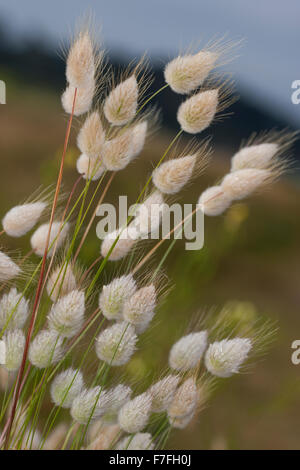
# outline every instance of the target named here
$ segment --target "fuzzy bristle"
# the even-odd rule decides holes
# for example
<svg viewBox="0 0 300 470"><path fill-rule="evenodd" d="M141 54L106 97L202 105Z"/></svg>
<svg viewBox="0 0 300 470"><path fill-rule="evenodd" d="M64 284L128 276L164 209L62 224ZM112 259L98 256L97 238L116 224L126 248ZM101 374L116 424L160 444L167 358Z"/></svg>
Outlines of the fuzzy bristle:
<svg viewBox="0 0 300 470"><path fill-rule="evenodd" d="M104 113L107 120L113 125L118 126L123 125L129 122L135 115L137 109L138 95L138 84L135 76L133 75L127 79L116 86L110 93L106 99L104 105Z"/></svg>

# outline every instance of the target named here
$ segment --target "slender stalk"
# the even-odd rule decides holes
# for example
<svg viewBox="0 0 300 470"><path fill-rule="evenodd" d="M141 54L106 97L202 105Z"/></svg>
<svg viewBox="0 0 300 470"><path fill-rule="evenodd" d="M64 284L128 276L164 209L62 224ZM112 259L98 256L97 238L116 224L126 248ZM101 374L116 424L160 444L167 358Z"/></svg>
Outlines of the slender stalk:
<svg viewBox="0 0 300 470"><path fill-rule="evenodd" d="M60 168L51 213L48 233L42 263L38 285L31 317L26 340L22 361L18 375L16 387L16 391L9 420L8 428L6 434L6 438L4 448L8 449L10 433L15 415L17 404L19 398L21 385L31 338L35 322L37 310L42 289L45 269L50 238L51 230L53 222L62 180L64 164L72 123L77 93L77 88L75 88L73 100L72 111L70 115L66 132Z"/></svg>
<svg viewBox="0 0 300 470"><path fill-rule="evenodd" d="M98 262L102 259L102 255L101 255L97 258L96 258L86 271L81 276L79 284L82 285L82 283L86 278L90 272Z"/></svg>
<svg viewBox="0 0 300 470"><path fill-rule="evenodd" d="M168 240L170 236L188 220L199 210L202 210L202 205L199 204L195 209L178 224L164 237L160 240L136 266L132 272L134 274L142 267L155 252L163 243L167 238ZM207 200L207 202L211 201L223 193L220 192ZM164 261L167 256L170 250L169 251L168 249L162 260L162 262ZM173 246L176 240L176 238L172 243L170 248L171 250ZM157 272L160 266L159 264L159 266L153 276L156 275Z"/></svg>
<svg viewBox="0 0 300 470"><path fill-rule="evenodd" d="M42 286L38 305L37 307L37 311L38 311L43 293L53 264L57 248L58 240L59 240L59 236L64 225L65 218L73 196L78 184L81 181L82 177L80 174L80 176L75 182L68 198L68 200L61 219L61 222L59 231L55 241L54 242L53 252L49 263L47 271L44 277L43 285Z"/></svg>
<svg viewBox="0 0 300 470"><path fill-rule="evenodd" d="M115 173L116 172L112 173L103 191L96 207L91 218L87 227L83 235L79 245L74 256L73 262L74 264L79 254L83 244L89 232L97 213L98 206L102 204L102 203L112 182L115 175Z"/></svg>
<svg viewBox="0 0 300 470"><path fill-rule="evenodd" d="M59 235L62 229L67 212L71 201L75 191L78 185L82 178L81 174L80 176L75 182L69 196L63 215L61 219L61 223L59 233L56 240L53 250L53 251L44 281L42 289L42 293L43 291L52 267L57 247L57 244L59 239Z"/></svg>
<svg viewBox="0 0 300 470"><path fill-rule="evenodd" d="M73 431L76 424L76 422L73 422L67 434L64 442L61 448L61 450L65 450L66 447L71 436Z"/></svg>
<svg viewBox="0 0 300 470"><path fill-rule="evenodd" d="M119 239L120 235L120 233L112 245L108 253L101 263L99 268L94 277L87 291L86 297L88 298L92 291L102 271L103 270L110 255ZM179 138L183 132L184 131L180 130L173 139L165 151L155 168L159 167L162 162L174 144ZM150 183L152 179L152 175L151 175L144 186L137 199L135 203L136 204L138 204ZM132 218L132 216L127 217L127 222L126 227L129 223Z"/></svg>
<svg viewBox="0 0 300 470"><path fill-rule="evenodd" d="M189 219L199 210L202 208L198 205L193 211L171 230L155 245L135 267L132 272L132 274L135 274L151 257L163 243L166 239L170 239L168 238Z"/></svg>

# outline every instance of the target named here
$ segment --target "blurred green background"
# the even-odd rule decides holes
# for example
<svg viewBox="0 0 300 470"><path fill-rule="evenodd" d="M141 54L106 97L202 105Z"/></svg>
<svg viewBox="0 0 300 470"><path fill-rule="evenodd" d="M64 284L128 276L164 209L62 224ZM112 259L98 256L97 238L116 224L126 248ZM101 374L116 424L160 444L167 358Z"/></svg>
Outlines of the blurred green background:
<svg viewBox="0 0 300 470"><path fill-rule="evenodd" d="M169 347L183 332L195 312L208 311L211 307L220 308L229 301L241 302L243 310L266 315L278 322L279 329L278 338L265 360L257 363L252 372L225 381L206 408L188 429L174 433L169 444L170 448L288 449L299 448L298 430L300 419L300 368L291 363L291 343L300 337L299 243L300 223L299 217L300 199L299 185L297 179L283 179L265 193L254 197L246 203L234 205L224 216L205 219L205 247L199 251L184 251L183 242L178 241L165 263L165 271L173 288L157 315L150 333L145 333L143 352L136 353L127 373L147 383L150 374L165 366ZM59 93L47 87L27 85L7 67L2 76L9 85L6 105L0 107L0 123L1 135L0 150L2 164L0 190L0 211L2 215L12 206L27 199L40 185L47 186L54 183L57 173L67 119L61 109ZM116 202L119 194L127 194L133 203L152 168L159 159L173 135L170 130L162 128L160 132L151 137L139 159L116 177L106 201ZM181 194L181 201L194 203L202 190L211 185L228 169L228 159L231 149L218 142L211 162L206 172ZM66 160L64 187L66 194L77 176L75 162L78 155L76 136L80 121L76 119ZM81 253L81 262L90 263L98 256L100 243L96 236L95 225ZM6 249L27 251L29 247L29 236L21 240L2 237L1 243ZM106 279L119 269L114 265ZM166 242L162 254L170 242Z"/></svg>

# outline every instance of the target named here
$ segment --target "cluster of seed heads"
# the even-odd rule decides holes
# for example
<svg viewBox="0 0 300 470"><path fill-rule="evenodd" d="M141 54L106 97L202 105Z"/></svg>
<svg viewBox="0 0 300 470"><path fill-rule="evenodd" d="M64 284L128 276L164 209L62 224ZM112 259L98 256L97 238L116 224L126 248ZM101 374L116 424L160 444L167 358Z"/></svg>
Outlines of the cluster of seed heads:
<svg viewBox="0 0 300 470"><path fill-rule="evenodd" d="M50 395L54 407L69 409L69 424L58 422L43 435L36 428L33 432L33 416L25 417L30 407L23 396L7 422L12 436L2 436L12 447L53 449L71 447L75 441L80 448L145 450L159 447L164 437L152 427L151 415L160 416L165 427L183 429L191 422L209 397L212 379L228 377L240 372L254 352L259 341L253 332L248 335L216 337L210 327L190 332L173 344L169 354L169 369L145 390L141 391L120 381L120 367L126 366L142 343L141 337L158 315L160 292L156 279L142 283L131 269L103 285L91 284L98 297L96 316L89 316L90 285L82 281L82 274L69 254L72 222L57 217L42 223L32 234L30 241L33 255L48 258L48 270L41 284L49 296L39 298L43 313L39 313L33 335L26 351L25 327L29 319L33 301L27 293L10 283L27 278L26 265L0 250L0 280L5 289L0 298L0 362L7 371L16 372L25 358L27 379L34 370L34 378L42 377L40 385L34 380L28 384L30 394L42 397L45 386L50 385ZM62 107L71 116L86 115L77 136L78 157L77 170L87 184L105 177L107 173L121 171L142 153L150 125L149 115L143 113L143 93L146 87L138 66L110 88L99 107L96 97L106 76L103 70L103 51L98 51L88 30L83 30L72 44L67 57L66 75L67 85L62 97ZM121 260L150 232L159 229L166 198L181 191L206 165L209 152L206 144L199 144L193 150L158 164L151 174L152 190L137 208L128 224L108 234L101 244L101 255L104 262ZM198 205L206 215L215 216L223 213L233 202L247 197L279 176L285 167L284 155L290 146L294 136L274 132L250 139L231 159L231 169L218 184L208 188L199 196ZM208 48L195 53L177 57L166 65L165 82L175 93L188 96L179 107L177 117L181 133L198 134L211 125L217 114L229 104L228 92L222 84L212 86L211 75L221 58L221 50ZM2 219L3 232L10 237L24 237L46 214L49 201L41 200L15 206ZM69 364L70 351L80 340L90 319L94 318L99 327L101 316L106 323L94 337L90 354L100 367L92 379L86 372L87 367L81 365ZM115 371L115 385L106 383L107 374Z"/></svg>

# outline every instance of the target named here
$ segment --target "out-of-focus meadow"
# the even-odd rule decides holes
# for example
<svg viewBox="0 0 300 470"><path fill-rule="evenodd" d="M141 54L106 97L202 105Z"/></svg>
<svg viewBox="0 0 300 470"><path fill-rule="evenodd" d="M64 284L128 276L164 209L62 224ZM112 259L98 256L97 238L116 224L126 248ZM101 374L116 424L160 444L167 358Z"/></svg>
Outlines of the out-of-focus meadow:
<svg viewBox="0 0 300 470"><path fill-rule="evenodd" d="M233 206L224 216L205 219L205 247L199 251L185 251L183 241L178 241L164 264L164 271L172 288L166 300L157 314L151 333L145 333L143 351L136 354L127 371L132 380L147 382L158 368L165 368L169 347L184 331L195 313L221 307L233 301L238 315L265 315L278 322L278 336L266 359L257 363L251 372L224 381L198 419L187 430L175 432L168 446L173 448L286 449L299 447L298 431L300 420L300 368L291 363L291 343L300 337L300 281L299 277L300 189L296 181L285 179L273 186L268 192L258 195L245 203ZM60 106L60 94L46 87L25 85L20 77L6 69L2 78L7 82L7 104L0 107L0 146L1 164L0 187L0 214L4 214L12 206L27 199L40 186L53 185L57 174L67 119ZM151 137L139 159L116 176L106 201L117 203L118 194L127 194L133 204L154 163L158 161L173 135L170 130L163 129ZM195 203L201 191L219 179L229 166L230 146L223 145L218 141L213 157L206 172L182 193L181 201ZM64 190L67 194L77 176L75 164L78 153L76 146L76 133L80 121L76 119L66 160ZM100 241L96 238L95 224L81 252L81 262L90 263L99 255ZM30 249L29 236L22 239L10 239L4 236L0 243L11 251L22 249L24 254ZM114 264L98 284L97 288L120 269ZM159 259L171 242L167 241L155 259ZM211 136L222 123L218 123L211 130Z"/></svg>

